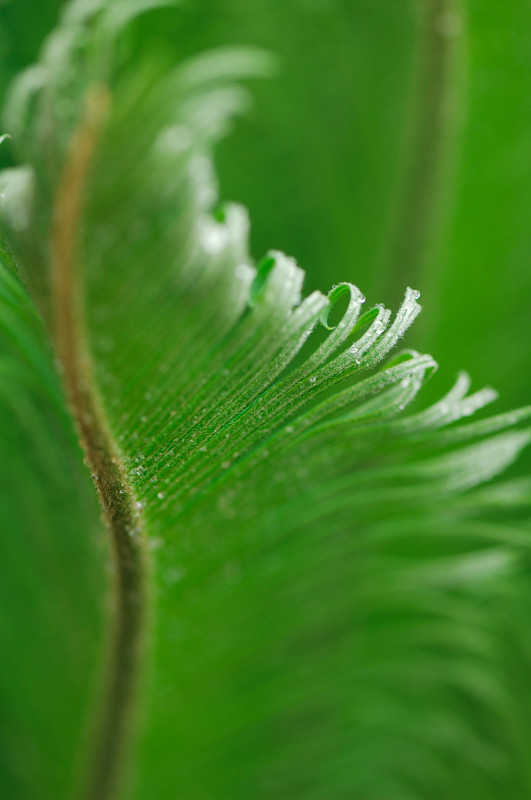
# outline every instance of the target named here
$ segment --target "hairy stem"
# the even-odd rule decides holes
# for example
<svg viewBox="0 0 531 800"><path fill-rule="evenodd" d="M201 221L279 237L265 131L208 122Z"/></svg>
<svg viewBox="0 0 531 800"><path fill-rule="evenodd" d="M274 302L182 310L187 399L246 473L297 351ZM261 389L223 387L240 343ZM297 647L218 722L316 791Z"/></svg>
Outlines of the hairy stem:
<svg viewBox="0 0 531 800"><path fill-rule="evenodd" d="M90 166L109 99L107 90L100 85L88 93L85 114L73 136L56 195L51 240L52 284L55 342L61 365L68 399L97 491L111 539L113 559L113 619L102 708L95 733L95 743L83 796L84 800L106 800L113 795L127 743L139 664L145 613L145 572L140 519L121 459L106 423L95 385L85 326L83 280L77 255L80 218Z"/></svg>
<svg viewBox="0 0 531 800"><path fill-rule="evenodd" d="M426 250L434 219L441 182L450 122L449 102L452 91L452 62L455 38L459 32L460 20L454 11L452 0L420 0L421 28L417 72L416 109L408 147L409 154L402 191L397 222L388 263L386 285L391 286L397 299L401 296L404 284L419 286Z"/></svg>

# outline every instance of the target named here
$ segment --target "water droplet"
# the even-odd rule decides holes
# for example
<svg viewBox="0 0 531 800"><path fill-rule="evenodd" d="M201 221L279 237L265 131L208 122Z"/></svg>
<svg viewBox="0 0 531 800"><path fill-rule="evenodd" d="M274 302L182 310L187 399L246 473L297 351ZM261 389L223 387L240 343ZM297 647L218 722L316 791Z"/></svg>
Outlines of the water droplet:
<svg viewBox="0 0 531 800"><path fill-rule="evenodd" d="M223 469L228 469L230 466L230 461L226 461L228 460L224 461L223 461L221 465Z"/></svg>
<svg viewBox="0 0 531 800"><path fill-rule="evenodd" d="M412 290L412 292L411 294L413 299L417 300L420 296L420 291L416 290Z"/></svg>
<svg viewBox="0 0 531 800"><path fill-rule="evenodd" d="M162 547L163 543L162 539L161 539L157 537L154 537L148 540L148 546L149 550L154 551L158 550Z"/></svg>
<svg viewBox="0 0 531 800"><path fill-rule="evenodd" d="M317 380L316 376L312 376L309 378L309 382L312 384L315 384Z"/></svg>
<svg viewBox="0 0 531 800"><path fill-rule="evenodd" d="M151 479L151 483L156 483L158 481L158 477L157 476L153 476Z"/></svg>
<svg viewBox="0 0 531 800"><path fill-rule="evenodd" d="M361 363L361 360L359 359L355 359L355 363L358 365L362 364Z"/></svg>
<svg viewBox="0 0 531 800"><path fill-rule="evenodd" d="M351 353L354 354L358 352L358 347L356 346L352 346L350 350Z"/></svg>
<svg viewBox="0 0 531 800"><path fill-rule="evenodd" d="M290 425L286 427L286 433L290 434L293 433L293 429L294 430L293 426Z"/></svg>
<svg viewBox="0 0 531 800"><path fill-rule="evenodd" d="M366 297L362 294L360 294L360 296L359 300L362 304L366 302Z"/></svg>
<svg viewBox="0 0 531 800"><path fill-rule="evenodd" d="M204 156L196 156L190 161L188 169L190 177L197 182L207 182L212 179L213 171L211 160Z"/></svg>
<svg viewBox="0 0 531 800"><path fill-rule="evenodd" d="M255 274L255 270L248 264L243 263L236 266L234 274L238 280L252 280Z"/></svg>
<svg viewBox="0 0 531 800"><path fill-rule="evenodd" d="M161 491L157 493L157 498L162 500L163 499L166 497L166 493Z"/></svg>
<svg viewBox="0 0 531 800"><path fill-rule="evenodd" d="M141 511L143 508L143 503L142 501L139 501L135 502L134 506L137 511Z"/></svg>
<svg viewBox="0 0 531 800"><path fill-rule="evenodd" d="M217 198L217 192L212 185L204 185L198 192L197 197L198 203L200 207L206 208L210 208L215 202Z"/></svg>
<svg viewBox="0 0 531 800"><path fill-rule="evenodd" d="M229 240L229 232L226 226L216 221L205 215L198 220L198 234L200 244L204 252L210 255L215 255L220 253L226 246Z"/></svg>
<svg viewBox="0 0 531 800"><path fill-rule="evenodd" d="M185 125L179 124L163 130L158 140L159 144L168 149L177 152L181 152L189 148L193 142L193 138L190 130Z"/></svg>

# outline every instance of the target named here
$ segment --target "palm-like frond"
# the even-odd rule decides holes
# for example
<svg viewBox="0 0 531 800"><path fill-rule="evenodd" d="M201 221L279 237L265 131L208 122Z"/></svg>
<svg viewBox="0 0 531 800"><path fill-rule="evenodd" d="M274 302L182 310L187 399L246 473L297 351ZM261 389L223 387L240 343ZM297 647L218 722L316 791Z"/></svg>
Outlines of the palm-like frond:
<svg viewBox="0 0 531 800"><path fill-rule="evenodd" d="M505 469L529 441L530 408L468 424L462 421L496 397L490 388L471 394L464 373L444 398L427 409L409 408L436 365L432 357L395 349L420 310L417 293L409 288L396 315L379 305L363 313L364 296L348 282L302 298L303 273L293 260L273 250L255 267L248 253L248 222L243 208L217 204L210 149L247 96L232 81L268 70L265 54L236 49L210 54L167 71L152 50L144 51L126 22L157 2L132 4L75 2L44 50L39 66L22 76L11 95L7 120L22 166L3 177L6 236L56 344L69 398L114 542L118 623L96 738L103 738L83 769L89 798L111 797L124 751L116 740L125 737L136 695L142 695L144 718L131 796L182 797L404 798L499 797L499 786L515 785L513 796L524 796L530 785L522 750L529 728L512 674L524 675L530 656L514 619L530 599L525 584L527 530L518 520L492 522L489 505L513 509L529 498L528 482L501 484L491 496L478 487ZM147 656L151 677L142 681L136 672ZM5 271L6 288L16 280Z"/></svg>

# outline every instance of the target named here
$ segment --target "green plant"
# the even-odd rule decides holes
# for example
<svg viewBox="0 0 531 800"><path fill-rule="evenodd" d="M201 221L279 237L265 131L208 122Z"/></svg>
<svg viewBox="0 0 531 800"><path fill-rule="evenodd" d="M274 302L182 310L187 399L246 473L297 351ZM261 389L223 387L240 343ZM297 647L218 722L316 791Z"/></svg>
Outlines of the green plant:
<svg viewBox="0 0 531 800"><path fill-rule="evenodd" d="M464 373L445 397L426 409L411 404L436 365L429 355L393 350L421 309L411 288L395 316L380 305L362 313L364 297L348 283L301 298L303 272L283 254L271 251L255 268L248 252L246 214L237 205L218 206L210 158L212 147L247 97L236 81L265 73L272 63L262 52L232 48L186 61L171 69L155 45L138 34L137 15L164 3L115 1L70 4L36 67L21 75L10 95L5 123L21 166L3 172L1 188L6 235L1 282L2 389L1 426L6 438L3 557L5 620L6 661L0 675L9 710L0 724L2 781L12 798L81 797L100 800L120 794L140 798L347 797L402 800L413 798L529 796L531 782L527 760L530 644L523 633L531 594L527 585L528 527L517 512L529 502L529 479L515 478L482 489L528 444L531 408L462 423L496 396L489 388L471 394ZM107 542L36 313L19 281L23 275L55 349L69 405L106 520Z"/></svg>

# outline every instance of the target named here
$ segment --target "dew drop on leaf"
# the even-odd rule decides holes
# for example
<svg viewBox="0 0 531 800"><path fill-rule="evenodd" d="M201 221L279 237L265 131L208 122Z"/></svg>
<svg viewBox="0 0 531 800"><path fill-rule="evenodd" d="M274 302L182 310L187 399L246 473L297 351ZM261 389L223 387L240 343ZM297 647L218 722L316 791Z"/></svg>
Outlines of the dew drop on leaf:
<svg viewBox="0 0 531 800"><path fill-rule="evenodd" d="M247 264L243 263L236 266L234 274L237 279L241 280L245 280L253 278L255 272L254 269Z"/></svg>
<svg viewBox="0 0 531 800"><path fill-rule="evenodd" d="M210 255L215 255L219 253L224 249L228 242L229 236L226 226L216 222L205 216L199 222L199 238L200 244L204 252Z"/></svg>
<svg viewBox="0 0 531 800"><path fill-rule="evenodd" d="M163 540L157 537L153 537L155 538L151 538L148 542L148 546L151 551L155 551L161 548L163 544Z"/></svg>

